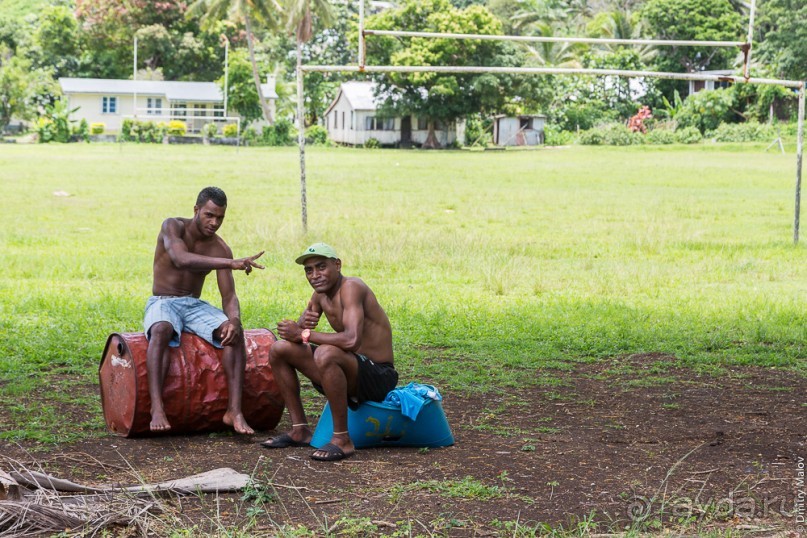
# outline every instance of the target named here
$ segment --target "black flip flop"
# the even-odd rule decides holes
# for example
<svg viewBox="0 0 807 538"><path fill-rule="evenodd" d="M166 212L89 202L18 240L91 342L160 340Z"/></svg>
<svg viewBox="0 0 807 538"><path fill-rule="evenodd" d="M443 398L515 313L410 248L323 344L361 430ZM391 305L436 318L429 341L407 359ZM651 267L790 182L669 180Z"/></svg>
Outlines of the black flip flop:
<svg viewBox="0 0 807 538"><path fill-rule="evenodd" d="M294 440L288 433L283 433L283 434L273 437L259 444L265 448L272 449L292 447L304 447L309 446L309 443Z"/></svg>
<svg viewBox="0 0 807 538"><path fill-rule="evenodd" d="M328 443L320 448L311 455L311 458L318 461L336 461L348 458L354 454L354 453L347 454L339 447L331 443ZM315 455L318 450L326 453L322 456Z"/></svg>

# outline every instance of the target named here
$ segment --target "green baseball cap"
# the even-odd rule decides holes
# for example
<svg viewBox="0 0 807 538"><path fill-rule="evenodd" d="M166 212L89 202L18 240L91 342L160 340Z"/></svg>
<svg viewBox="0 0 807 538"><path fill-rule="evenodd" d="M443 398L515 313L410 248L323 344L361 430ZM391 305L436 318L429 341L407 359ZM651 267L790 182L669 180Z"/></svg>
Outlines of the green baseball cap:
<svg viewBox="0 0 807 538"><path fill-rule="evenodd" d="M324 243L315 243L306 249L303 254L302 254L295 259L295 262L302 265L307 259L319 256L327 258L338 259L336 251L330 246Z"/></svg>

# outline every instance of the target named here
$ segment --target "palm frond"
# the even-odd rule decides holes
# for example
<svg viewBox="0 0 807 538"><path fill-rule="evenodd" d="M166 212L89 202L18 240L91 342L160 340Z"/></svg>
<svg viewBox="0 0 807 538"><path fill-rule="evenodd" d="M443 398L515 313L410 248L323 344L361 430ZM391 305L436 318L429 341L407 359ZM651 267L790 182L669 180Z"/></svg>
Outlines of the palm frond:
<svg viewBox="0 0 807 538"><path fill-rule="evenodd" d="M317 19L321 25L331 25L335 18L332 6L327 0L287 0L285 5L286 19L286 28L291 32L295 32L297 39L301 42L307 42L313 37L314 27L314 20Z"/></svg>

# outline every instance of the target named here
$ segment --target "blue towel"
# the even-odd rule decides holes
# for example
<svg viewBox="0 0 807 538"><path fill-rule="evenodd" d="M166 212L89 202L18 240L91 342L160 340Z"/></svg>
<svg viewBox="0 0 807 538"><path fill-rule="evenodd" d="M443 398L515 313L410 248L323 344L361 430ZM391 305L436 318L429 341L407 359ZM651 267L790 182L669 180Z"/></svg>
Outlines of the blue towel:
<svg viewBox="0 0 807 538"><path fill-rule="evenodd" d="M437 389L430 385L421 384L413 382L404 387L395 389L389 392L382 403L394 407L400 407L403 415L414 421L425 404L431 400L440 401L442 397Z"/></svg>

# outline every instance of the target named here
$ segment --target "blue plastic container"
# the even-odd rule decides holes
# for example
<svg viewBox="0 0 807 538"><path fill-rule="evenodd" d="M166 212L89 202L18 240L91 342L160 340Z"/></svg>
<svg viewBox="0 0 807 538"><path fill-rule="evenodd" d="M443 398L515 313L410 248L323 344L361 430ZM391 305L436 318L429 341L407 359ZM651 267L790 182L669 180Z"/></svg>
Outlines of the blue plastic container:
<svg viewBox="0 0 807 538"><path fill-rule="evenodd" d="M400 408L370 401L363 403L356 411L348 409L348 430L355 448L384 447L440 447L454 445L454 440L440 401L429 400L423 405L415 421L402 414ZM329 404L326 403L312 438L311 445L319 449L330 441L333 431L333 422Z"/></svg>

